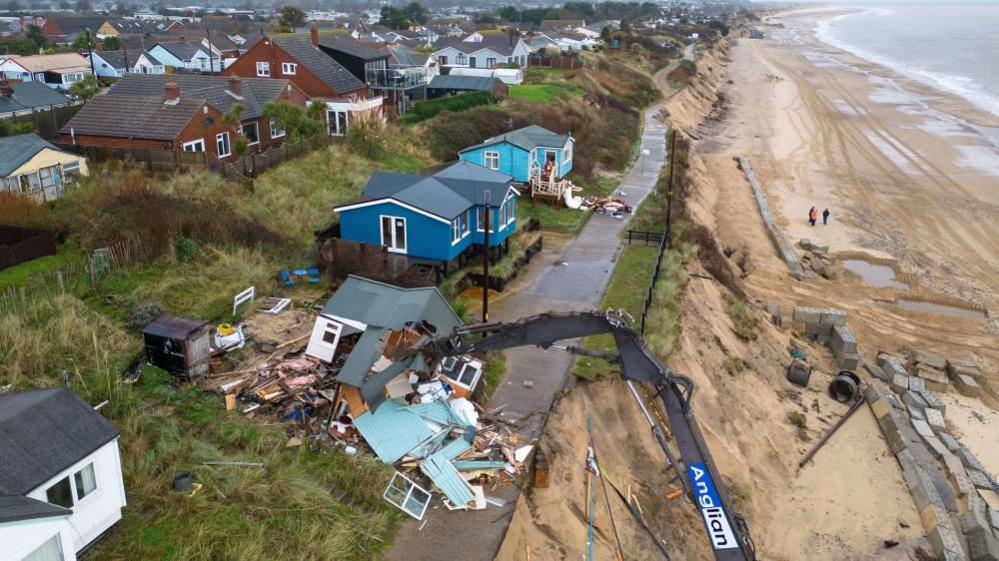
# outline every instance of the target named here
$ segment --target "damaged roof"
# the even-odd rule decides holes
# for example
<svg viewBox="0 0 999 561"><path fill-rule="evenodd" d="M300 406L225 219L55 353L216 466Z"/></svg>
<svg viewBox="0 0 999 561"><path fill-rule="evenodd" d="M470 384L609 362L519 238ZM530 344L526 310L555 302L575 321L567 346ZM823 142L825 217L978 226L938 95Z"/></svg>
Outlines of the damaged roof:
<svg viewBox="0 0 999 561"><path fill-rule="evenodd" d="M416 355L406 360L395 362L380 372L370 376L371 368L382 354L385 344L384 340L391 331L400 329L410 322L425 322L433 326L439 335L451 333L454 328L461 325L461 321L435 287L413 288L403 288L352 275L351 274L321 310L324 315L341 318L364 324L365 329L337 376L339 382L359 388L366 403L373 409L384 401L384 387L395 377L411 369L417 359L422 361L422 356Z"/></svg>

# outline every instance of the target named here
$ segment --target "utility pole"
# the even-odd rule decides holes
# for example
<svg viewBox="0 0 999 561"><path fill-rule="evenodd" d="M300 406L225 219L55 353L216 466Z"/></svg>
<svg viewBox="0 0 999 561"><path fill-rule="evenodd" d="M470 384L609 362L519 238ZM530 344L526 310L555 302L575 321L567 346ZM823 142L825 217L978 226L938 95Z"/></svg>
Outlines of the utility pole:
<svg viewBox="0 0 999 561"><path fill-rule="evenodd" d="M490 283L489 277L490 243L490 231L492 226L490 210L490 205L491 193L489 189L484 192L485 207L484 214L484 240L483 253L484 257L483 274L483 282L484 286L483 293L482 323L488 323L488 299Z"/></svg>
<svg viewBox="0 0 999 561"><path fill-rule="evenodd" d="M206 36L208 44L209 64L209 76L212 76L214 67L213 63L214 59L213 48L210 35L210 29L206 29ZM221 58L220 60L220 67L221 65Z"/></svg>
<svg viewBox="0 0 999 561"><path fill-rule="evenodd" d="M672 239L670 234L671 230L671 216L673 189L674 171L676 159L676 130L671 130L669 146L669 160L670 158L667 189L667 202L666 229L665 233L667 240L668 247L672 248Z"/></svg>
<svg viewBox="0 0 999 561"><path fill-rule="evenodd" d="M85 30L86 32L87 44L92 74L96 80L95 64L94 65L92 44L90 34L89 28Z"/></svg>

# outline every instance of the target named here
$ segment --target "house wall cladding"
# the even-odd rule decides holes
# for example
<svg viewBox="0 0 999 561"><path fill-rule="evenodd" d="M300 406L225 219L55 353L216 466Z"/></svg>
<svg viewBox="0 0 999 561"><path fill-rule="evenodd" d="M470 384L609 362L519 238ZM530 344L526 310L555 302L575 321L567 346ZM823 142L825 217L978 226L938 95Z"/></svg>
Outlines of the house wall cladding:
<svg viewBox="0 0 999 561"><path fill-rule="evenodd" d="M268 38L261 40L242 56L225 69L222 75L227 76L257 77L256 68L256 62L268 62L270 66L270 77L288 79L304 92L309 97L316 97L334 99L343 97L348 94L355 94L359 97L366 97L368 90L364 88L351 92L336 92L314 74L283 50L272 43ZM283 63L293 63L298 65L294 75L286 75L281 73Z"/></svg>
<svg viewBox="0 0 999 561"><path fill-rule="evenodd" d="M52 517L52 518L28 520L0 525L0 542L3 546L3 559L23 559L40 547L54 536L59 534L64 558L68 560L76 560L75 549L71 539L72 529L66 517Z"/></svg>
<svg viewBox="0 0 999 561"><path fill-rule="evenodd" d="M342 238L377 245L382 243L381 237L380 220L381 215L399 217L406 219L407 255L429 259L449 261L464 249L462 242L451 247L450 238L451 226L387 201L387 203L365 207L341 213L340 223Z"/></svg>
<svg viewBox="0 0 999 561"><path fill-rule="evenodd" d="M500 159L498 170L511 176L518 182L528 182L529 155L527 151L508 143L500 143L495 145L477 148L461 154L461 159L486 167L485 152L498 152Z"/></svg>

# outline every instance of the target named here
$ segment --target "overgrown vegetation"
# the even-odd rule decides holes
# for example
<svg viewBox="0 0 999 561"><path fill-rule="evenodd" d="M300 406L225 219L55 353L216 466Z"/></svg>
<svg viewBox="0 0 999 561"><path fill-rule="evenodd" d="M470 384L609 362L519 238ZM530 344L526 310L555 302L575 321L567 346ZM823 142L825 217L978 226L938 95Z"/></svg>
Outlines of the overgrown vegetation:
<svg viewBox="0 0 999 561"><path fill-rule="evenodd" d="M797 436L801 441L806 442L812 440L808 433L807 420L806 416L799 411L792 411L787 414L786 421L794 427L795 427Z"/></svg>
<svg viewBox="0 0 999 561"><path fill-rule="evenodd" d="M494 100L491 92L468 92L457 95L422 101L415 104L404 117L404 121L408 123L417 123L433 117L444 111L455 113L464 111L473 107L491 104Z"/></svg>
<svg viewBox="0 0 999 561"><path fill-rule="evenodd" d="M733 331L740 337L747 340L755 340L758 336L756 329L757 323L757 319L745 302L731 295L726 294L725 298L726 302L726 312L733 324Z"/></svg>
<svg viewBox="0 0 999 561"><path fill-rule="evenodd" d="M745 360L738 356L728 356L723 363L723 366L730 376L735 376L746 370L750 369L750 365Z"/></svg>

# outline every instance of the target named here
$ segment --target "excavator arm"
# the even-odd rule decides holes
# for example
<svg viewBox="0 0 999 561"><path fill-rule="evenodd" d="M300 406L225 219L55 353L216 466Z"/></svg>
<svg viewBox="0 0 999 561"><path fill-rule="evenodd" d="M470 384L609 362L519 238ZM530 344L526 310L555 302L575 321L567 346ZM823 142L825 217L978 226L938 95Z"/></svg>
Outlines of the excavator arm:
<svg viewBox="0 0 999 561"><path fill-rule="evenodd" d="M478 351L496 351L523 346L553 347L557 342L608 333L614 337L618 354L604 357L620 364L623 378L629 381L642 381L653 387L664 406L679 458L675 457L664 432L642 406L653 433L667 456L669 465L702 515L711 546L718 561L755 561L755 550L745 522L733 509L724 485L712 459L690 406L695 384L688 378L675 373L661 362L645 345L640 336L617 314L600 312L567 312L563 313L545 313L506 323L480 324L459 327L448 336L428 341L421 350L428 359L437 360ZM573 353L592 355L596 353L575 347L559 347Z"/></svg>

